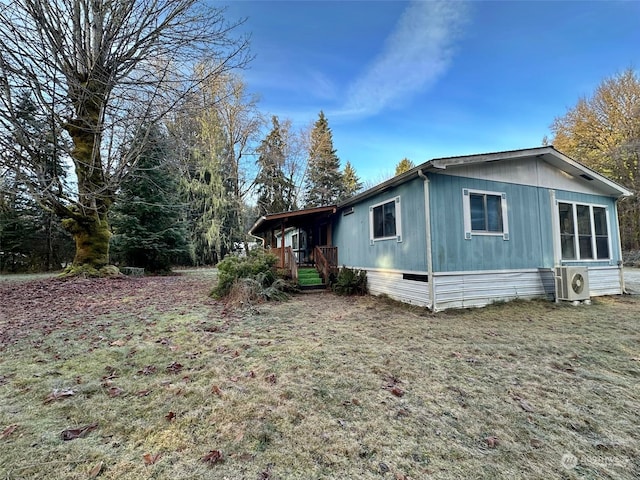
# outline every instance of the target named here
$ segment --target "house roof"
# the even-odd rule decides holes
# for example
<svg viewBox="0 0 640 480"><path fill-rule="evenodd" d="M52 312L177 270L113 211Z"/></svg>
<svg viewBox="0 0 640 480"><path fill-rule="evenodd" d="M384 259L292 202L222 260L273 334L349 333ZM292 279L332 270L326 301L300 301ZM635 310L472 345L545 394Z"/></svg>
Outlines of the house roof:
<svg viewBox="0 0 640 480"><path fill-rule="evenodd" d="M271 231L277 228L300 227L307 225L311 222L329 217L339 208L348 207L387 189L401 184L429 171L440 172L457 167L494 162L505 162L529 158L533 159L539 158L574 178L578 181L587 182L596 187L605 194L615 197L625 197L634 195L631 191L562 153L551 146L480 154L432 159L361 193L338 204L267 215L258 219L249 231L250 235Z"/></svg>
<svg viewBox="0 0 640 480"><path fill-rule="evenodd" d="M331 215L336 212L337 205L330 205L299 210L266 215L259 218L250 229L249 233L253 235L274 230L277 228L302 227L317 220L327 218Z"/></svg>
<svg viewBox="0 0 640 480"><path fill-rule="evenodd" d="M505 162L527 158L539 158L570 175L575 178L597 185L602 192L613 197L624 197L634 195L631 191L560 152L552 146L543 146L534 148L461 156L432 159L355 196L340 203L338 207L347 207L372 196L388 188L399 185L419 175L418 171L424 173L429 171L440 172L449 168L501 161Z"/></svg>

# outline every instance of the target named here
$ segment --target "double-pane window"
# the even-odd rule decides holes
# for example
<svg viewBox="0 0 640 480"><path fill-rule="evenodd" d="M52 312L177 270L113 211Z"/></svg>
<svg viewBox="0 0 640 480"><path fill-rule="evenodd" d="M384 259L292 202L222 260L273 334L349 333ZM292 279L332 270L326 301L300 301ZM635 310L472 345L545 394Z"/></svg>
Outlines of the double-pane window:
<svg viewBox="0 0 640 480"><path fill-rule="evenodd" d="M473 232L503 232L502 211L502 197L499 195L471 193L470 197L471 227Z"/></svg>
<svg viewBox="0 0 640 480"><path fill-rule="evenodd" d="M395 209L395 201L392 201L378 206L373 209L374 225L374 238L382 238L396 236Z"/></svg>
<svg viewBox="0 0 640 480"><path fill-rule="evenodd" d="M609 240L606 208L592 205L558 202L558 215L559 221L561 254L563 260L598 260L610 258Z"/></svg>
<svg viewBox="0 0 640 480"><path fill-rule="evenodd" d="M395 239L399 242L401 241L401 219L400 196L393 199L382 202L369 207L370 213L370 238L371 244L378 240Z"/></svg>

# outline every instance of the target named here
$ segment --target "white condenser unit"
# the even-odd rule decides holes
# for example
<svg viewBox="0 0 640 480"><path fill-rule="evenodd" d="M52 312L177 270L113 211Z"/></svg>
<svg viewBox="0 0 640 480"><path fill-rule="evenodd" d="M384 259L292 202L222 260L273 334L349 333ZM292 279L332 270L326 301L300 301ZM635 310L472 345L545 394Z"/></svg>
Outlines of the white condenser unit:
<svg viewBox="0 0 640 480"><path fill-rule="evenodd" d="M555 273L556 295L556 300L578 301L590 299L589 286L588 271L586 267L557 267Z"/></svg>

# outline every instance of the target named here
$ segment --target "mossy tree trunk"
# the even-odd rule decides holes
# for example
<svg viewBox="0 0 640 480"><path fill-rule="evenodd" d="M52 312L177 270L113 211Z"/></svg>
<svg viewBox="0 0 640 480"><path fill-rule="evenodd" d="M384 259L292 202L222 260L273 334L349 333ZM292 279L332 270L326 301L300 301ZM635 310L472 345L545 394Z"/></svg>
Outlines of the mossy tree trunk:
<svg viewBox="0 0 640 480"><path fill-rule="evenodd" d="M75 238L77 250L72 270L99 269L108 263L110 231L107 216L119 185L137 161L138 151L128 149L127 136L145 126L153 124L200 89L204 81L220 79L233 68L245 66L249 59L247 37L234 38L229 34L244 21L230 24L224 19L224 10L197 0L132 0L128 1L96 0L26 0L1 3L0 14L0 28L1 73L0 90L0 123L3 133L15 130L20 135L0 135L0 163L16 174L40 204L60 217L64 226ZM24 122L16 103L27 86L36 104L34 109L50 125L55 147L54 156L71 157L77 179L76 185L65 185L61 175L44 175L36 142L39 132L21 128ZM203 59L211 60L198 68L192 68ZM67 132L71 142L61 132L61 128Z"/></svg>
<svg viewBox="0 0 640 480"><path fill-rule="evenodd" d="M74 260L69 273L74 273L75 270L97 270L109 264L109 242L111 235L110 228L106 218L92 217L88 216L83 218L64 219L62 223L66 230L70 232L74 238L76 249Z"/></svg>
<svg viewBox="0 0 640 480"><path fill-rule="evenodd" d="M74 147L71 152L77 178L78 198L77 205L67 212L62 222L63 226L74 238L76 251L72 266L67 272L68 274L83 273L96 273L109 263L109 242L111 234L108 218L108 213L114 199L102 161L100 150L101 144L101 135L104 100L107 96L103 86L105 82L101 80L79 81L77 87L70 90L70 96L75 96L76 118L66 124L65 128L71 137Z"/></svg>

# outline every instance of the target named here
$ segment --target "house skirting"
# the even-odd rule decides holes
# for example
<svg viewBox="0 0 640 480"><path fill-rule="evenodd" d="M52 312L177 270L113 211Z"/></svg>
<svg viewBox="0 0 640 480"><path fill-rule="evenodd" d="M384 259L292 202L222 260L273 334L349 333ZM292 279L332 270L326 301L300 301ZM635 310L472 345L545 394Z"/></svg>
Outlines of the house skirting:
<svg viewBox="0 0 640 480"><path fill-rule="evenodd" d="M406 277L422 277L427 280L427 272L405 272L393 270L363 269L367 271L367 282L369 293L373 295L386 295L393 299L407 303L420 306L427 307L431 306L429 295L428 282L404 278Z"/></svg>
<svg viewBox="0 0 640 480"><path fill-rule="evenodd" d="M551 300L555 299L555 285L553 269L539 269L461 272L436 272L429 278L425 272L407 272L395 270L373 269L363 269L367 271L368 292L373 295L386 295L393 299L407 303L431 308L436 311L455 308L481 307L495 302L523 299L545 298ZM606 295L621 294L623 287L621 282L620 267L616 266L588 267L590 293L592 297ZM433 306L428 282L432 282L435 300L435 309Z"/></svg>

